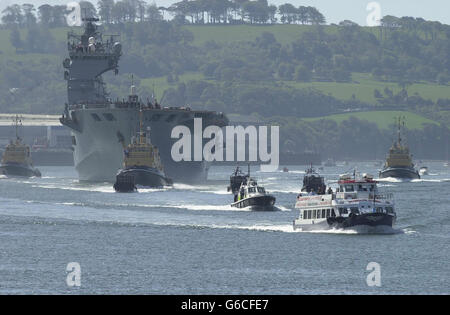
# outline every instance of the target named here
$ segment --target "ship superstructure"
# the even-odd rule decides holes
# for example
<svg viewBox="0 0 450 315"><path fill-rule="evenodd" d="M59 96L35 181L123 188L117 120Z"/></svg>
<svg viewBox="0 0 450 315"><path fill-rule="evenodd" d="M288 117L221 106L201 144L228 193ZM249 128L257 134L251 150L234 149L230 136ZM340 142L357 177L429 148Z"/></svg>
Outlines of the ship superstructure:
<svg viewBox="0 0 450 315"><path fill-rule="evenodd" d="M112 71L117 75L119 71L119 60L122 54L122 46L115 35L103 36L95 23L97 19L84 19L85 24L84 33L80 35L70 32L68 38L69 58L64 60L63 65L66 70L64 76L67 81L68 93L68 99L61 123L72 130L72 139L74 154L74 161L80 180L95 181L113 181L117 170L121 168L123 162L122 141L128 145L139 124L139 109L142 108L143 122L143 129L152 129L151 142L159 148L161 160L167 171L167 176L177 181L194 182L200 182L206 180L209 165L204 161L185 161L177 162L173 161L171 154L172 145L179 139L171 139L171 131L175 126L182 125L188 127L193 133L194 118L202 118L202 124L203 128L213 125L222 127L228 124L228 119L224 114L210 111L195 111L187 107L162 107L155 99L144 102L136 95L130 95L127 99L119 100L113 100L109 98L102 76L105 72Z"/></svg>

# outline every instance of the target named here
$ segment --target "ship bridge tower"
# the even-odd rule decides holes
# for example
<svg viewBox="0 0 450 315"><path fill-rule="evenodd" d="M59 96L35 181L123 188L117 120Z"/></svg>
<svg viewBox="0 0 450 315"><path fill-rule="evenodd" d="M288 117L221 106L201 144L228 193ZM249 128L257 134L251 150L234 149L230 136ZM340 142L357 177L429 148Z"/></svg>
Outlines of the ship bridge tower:
<svg viewBox="0 0 450 315"><path fill-rule="evenodd" d="M106 103L108 94L106 91L105 85L102 79L102 74L108 71L113 71L118 75L118 63L123 50L118 40L118 35L113 35L103 36L95 22L100 21L96 18L84 18L84 33L80 35L73 32L69 32L68 37L68 45L69 57L62 62L65 69L64 76L67 81L68 95L68 101L69 105L84 103Z"/></svg>

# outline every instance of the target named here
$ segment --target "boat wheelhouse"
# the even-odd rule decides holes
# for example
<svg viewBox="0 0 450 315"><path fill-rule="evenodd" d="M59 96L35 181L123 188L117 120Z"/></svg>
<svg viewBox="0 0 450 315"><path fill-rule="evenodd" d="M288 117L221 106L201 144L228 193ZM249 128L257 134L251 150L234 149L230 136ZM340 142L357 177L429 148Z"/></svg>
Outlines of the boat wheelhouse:
<svg viewBox="0 0 450 315"><path fill-rule="evenodd" d="M352 175L346 174L341 176L338 182L338 187L335 192L329 191L323 195L300 194L297 198L296 209L300 210L299 218L294 221L294 229L298 229L306 231L334 229L332 228L343 229L361 226L366 226L371 228L379 226L387 226L392 227L395 222L396 216L394 208L394 202L392 194L383 194L378 191L377 183L371 175L363 174L361 178L357 178L356 174Z"/></svg>
<svg viewBox="0 0 450 315"><path fill-rule="evenodd" d="M230 177L230 184L227 188L227 191L232 192L236 196L239 192L240 188L243 183L247 181L247 180L250 176L250 165L248 165L248 173L246 174L243 173L239 166L237 166L233 173Z"/></svg>

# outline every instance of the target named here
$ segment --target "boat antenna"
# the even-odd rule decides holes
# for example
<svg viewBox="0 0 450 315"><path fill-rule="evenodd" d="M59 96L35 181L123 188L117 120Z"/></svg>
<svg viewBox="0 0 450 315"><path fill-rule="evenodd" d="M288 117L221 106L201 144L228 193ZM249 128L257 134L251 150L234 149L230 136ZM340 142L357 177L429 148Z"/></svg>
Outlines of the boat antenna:
<svg viewBox="0 0 450 315"><path fill-rule="evenodd" d="M18 131L19 125L22 125L22 118L17 115L17 113L15 117L13 117L13 121L15 126L15 131L16 139L19 139L19 136Z"/></svg>
<svg viewBox="0 0 450 315"><path fill-rule="evenodd" d="M152 86L152 101L154 102L156 96L155 93L155 84L153 81Z"/></svg>
<svg viewBox="0 0 450 315"><path fill-rule="evenodd" d="M143 144L145 140L144 139L143 122L143 116L142 103L140 103L139 106L139 140L140 144Z"/></svg>
<svg viewBox="0 0 450 315"><path fill-rule="evenodd" d="M400 147L401 145L402 140L401 137L401 116L399 116L398 121L398 143Z"/></svg>

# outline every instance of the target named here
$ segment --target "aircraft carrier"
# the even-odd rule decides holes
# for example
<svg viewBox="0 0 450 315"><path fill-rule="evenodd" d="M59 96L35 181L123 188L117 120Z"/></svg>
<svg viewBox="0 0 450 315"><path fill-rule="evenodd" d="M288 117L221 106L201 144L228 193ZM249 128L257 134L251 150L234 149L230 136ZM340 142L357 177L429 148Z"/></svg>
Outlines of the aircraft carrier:
<svg viewBox="0 0 450 315"><path fill-rule="evenodd" d="M206 180L209 164L205 161L187 161L175 162L171 156L172 145L178 140L171 138L172 129L178 125L188 126L193 134L194 118L202 118L202 124L203 128L213 125L223 127L228 124L228 119L224 114L210 111L196 111L186 107L163 107L154 100L144 102L135 94L133 88L127 99L119 100L113 100L109 98L102 76L105 72L112 71L117 75L119 70L119 60L122 54L122 47L116 35L105 36L100 32L96 23L98 19L88 17L84 20L84 34L68 33L68 45L69 57L63 61L65 81L67 79L68 99L64 113L60 120L62 124L70 128L72 132L72 142L74 154L74 163L80 180L87 181L114 181L116 172L123 166L122 140L127 146L139 127L139 108L143 108L144 129L151 128L151 142L159 148L162 162L167 175L175 181L194 183Z"/></svg>

